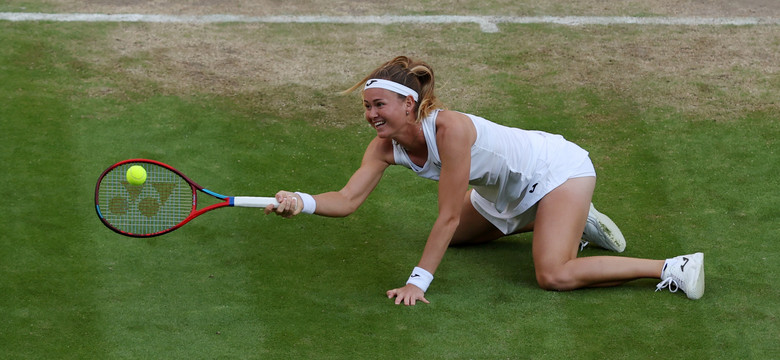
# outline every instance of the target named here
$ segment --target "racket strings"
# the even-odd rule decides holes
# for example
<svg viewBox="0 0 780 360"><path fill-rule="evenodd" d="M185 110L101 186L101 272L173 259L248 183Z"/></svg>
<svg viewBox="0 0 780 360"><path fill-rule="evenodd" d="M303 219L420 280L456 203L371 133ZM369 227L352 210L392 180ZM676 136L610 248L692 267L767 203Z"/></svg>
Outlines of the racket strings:
<svg viewBox="0 0 780 360"><path fill-rule="evenodd" d="M187 218L193 209L193 191L189 184L175 172L160 166L149 163L128 163L117 167L108 172L100 182L98 194L98 204L104 219L112 226L123 232L140 235L157 233L174 227ZM147 180L141 185L133 185L127 182L126 175L127 169L134 165L142 165L147 172Z"/></svg>

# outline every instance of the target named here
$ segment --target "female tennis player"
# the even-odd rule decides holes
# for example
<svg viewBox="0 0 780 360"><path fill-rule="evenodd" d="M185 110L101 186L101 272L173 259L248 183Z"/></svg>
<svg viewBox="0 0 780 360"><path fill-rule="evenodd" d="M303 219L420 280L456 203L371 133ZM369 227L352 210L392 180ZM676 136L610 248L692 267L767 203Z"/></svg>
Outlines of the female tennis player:
<svg viewBox="0 0 780 360"><path fill-rule="evenodd" d="M660 278L657 290L667 287L673 292L682 289L690 299L699 299L704 291L703 254L699 253L661 260L608 256L577 257L581 239L616 252L624 251L625 241L618 227L606 216L598 212L591 203L596 181L595 171L587 152L559 135L506 127L476 116L445 109L434 93L434 72L428 64L400 56L380 66L346 92L362 88L366 120L376 131L376 136L366 148L361 165L341 190L314 195L281 191L275 195L280 204L277 208L267 207L264 211L290 218L302 212L334 217L346 216L354 212L366 199L390 165L399 165L409 168L419 176L438 181L438 216L432 227L420 260L405 285L385 292L397 304L414 305L418 301L428 303L425 294L448 247L452 245L483 243L510 234L533 231L532 250L536 279L541 288L561 291L589 287L611 286L642 278Z"/></svg>

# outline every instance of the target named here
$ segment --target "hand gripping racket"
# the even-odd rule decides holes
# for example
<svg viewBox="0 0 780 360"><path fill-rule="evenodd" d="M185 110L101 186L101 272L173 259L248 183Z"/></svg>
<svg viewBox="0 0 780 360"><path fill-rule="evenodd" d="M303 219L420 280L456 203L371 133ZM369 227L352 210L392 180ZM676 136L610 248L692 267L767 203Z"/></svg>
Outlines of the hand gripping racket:
<svg viewBox="0 0 780 360"><path fill-rule="evenodd" d="M227 206L263 208L271 204L277 207L278 203L273 197L236 197L222 195L206 189L196 183L179 171L168 165L157 161L142 159L133 159L119 162L106 169L99 177L95 191L95 205L98 216L107 227L120 234L135 237L151 237L165 234L177 229L197 217L209 211ZM140 165L147 171L147 178L142 185L133 185L128 182L126 176L127 170L133 165ZM206 194L223 201L197 210L199 194Z"/></svg>

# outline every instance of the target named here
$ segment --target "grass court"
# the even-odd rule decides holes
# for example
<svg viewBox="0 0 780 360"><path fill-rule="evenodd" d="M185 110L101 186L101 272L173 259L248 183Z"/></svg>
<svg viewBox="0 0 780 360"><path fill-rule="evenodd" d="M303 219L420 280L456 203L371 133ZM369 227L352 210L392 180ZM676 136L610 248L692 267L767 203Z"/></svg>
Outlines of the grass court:
<svg viewBox="0 0 780 360"><path fill-rule="evenodd" d="M767 359L780 357L778 310L780 306L780 221L780 119L780 28L776 25L736 26L682 26L501 24L497 33L482 32L477 24L175 24L0 21L0 180L4 209L0 222L0 357L8 359L363 359L367 358L476 359L608 358ZM209 213L169 235L145 240L122 237L101 226L92 203L95 181L103 169L122 159L141 157L169 163L209 189L232 195L270 196L280 189L317 193L341 188L356 168L374 131L364 122L359 94L338 95L379 64L401 53L426 60L435 69L439 96L451 109L474 113L501 124L562 134L589 151L599 176L593 203L618 223L629 244L623 256L663 258L700 251L705 253L706 289L703 299L690 302L683 293L654 292L655 280L639 280L620 287L557 293L541 290L534 281L530 234L511 236L484 246L449 249L427 294L431 305L395 306L384 291L401 286L418 260L436 213L436 184L392 166L374 193L354 215L341 219L302 216L289 220L248 209L225 209ZM380 4L342 0L328 6L315 2L226 1L200 6L161 1L116 4L110 1L12 0L0 4L0 12L96 13L444 15L751 16L749 9L778 18L780 11L774 1L712 2L711 7L662 1L651 5L621 2L603 7L591 1L547 2L462 1L458 7L438 1ZM580 256L606 255L604 250L586 248Z"/></svg>

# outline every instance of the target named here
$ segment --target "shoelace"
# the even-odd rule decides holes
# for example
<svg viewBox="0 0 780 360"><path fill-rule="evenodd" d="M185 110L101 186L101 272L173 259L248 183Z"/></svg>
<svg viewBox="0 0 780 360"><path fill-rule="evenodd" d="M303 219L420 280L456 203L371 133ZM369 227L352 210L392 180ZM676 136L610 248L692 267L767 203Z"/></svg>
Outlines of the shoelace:
<svg viewBox="0 0 780 360"><path fill-rule="evenodd" d="M581 252L589 243L589 242L581 238L579 251Z"/></svg>
<svg viewBox="0 0 780 360"><path fill-rule="evenodd" d="M680 289L679 288L678 280L675 279L671 277L669 277L658 284L657 284L656 288L656 292L662 290L668 286L670 292L675 292Z"/></svg>

